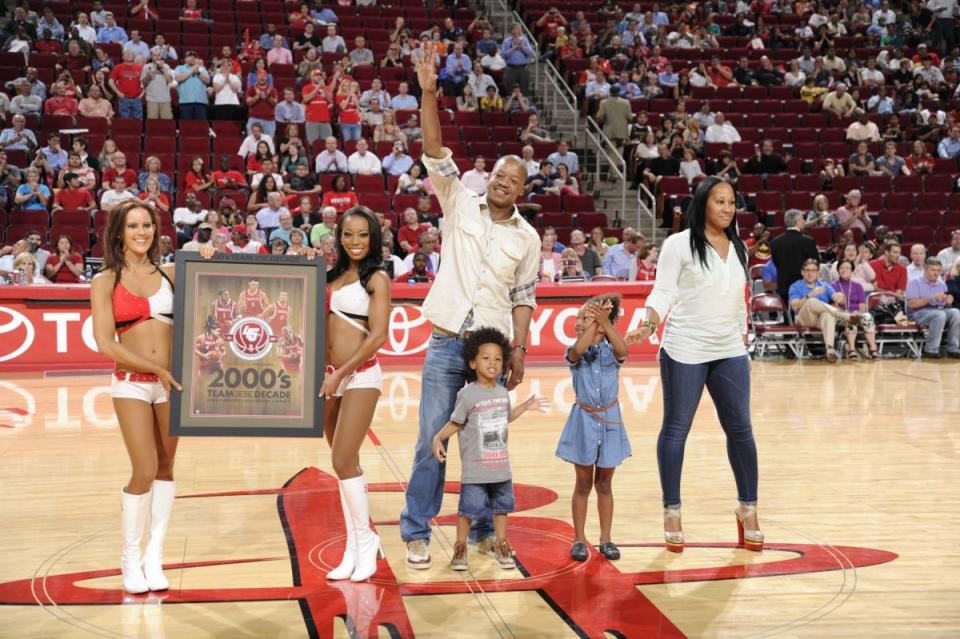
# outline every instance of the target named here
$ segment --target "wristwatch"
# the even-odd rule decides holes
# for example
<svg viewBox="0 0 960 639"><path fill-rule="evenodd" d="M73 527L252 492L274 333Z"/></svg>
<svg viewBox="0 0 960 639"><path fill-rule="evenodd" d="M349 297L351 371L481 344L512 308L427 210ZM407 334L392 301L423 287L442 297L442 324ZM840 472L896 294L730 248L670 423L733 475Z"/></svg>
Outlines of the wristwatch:
<svg viewBox="0 0 960 639"><path fill-rule="evenodd" d="M527 347L521 344L519 344L515 345L515 348L518 349L524 353L524 355L528 354L528 350Z"/></svg>

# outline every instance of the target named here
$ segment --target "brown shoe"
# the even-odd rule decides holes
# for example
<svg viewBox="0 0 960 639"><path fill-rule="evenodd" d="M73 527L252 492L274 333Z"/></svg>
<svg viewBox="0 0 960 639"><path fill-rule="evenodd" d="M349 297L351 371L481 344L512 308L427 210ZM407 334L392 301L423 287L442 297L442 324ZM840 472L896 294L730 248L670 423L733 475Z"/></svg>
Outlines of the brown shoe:
<svg viewBox="0 0 960 639"><path fill-rule="evenodd" d="M469 567L467 555L467 545L463 542L456 542L454 548L454 553L450 565L450 569L457 571L466 571Z"/></svg>

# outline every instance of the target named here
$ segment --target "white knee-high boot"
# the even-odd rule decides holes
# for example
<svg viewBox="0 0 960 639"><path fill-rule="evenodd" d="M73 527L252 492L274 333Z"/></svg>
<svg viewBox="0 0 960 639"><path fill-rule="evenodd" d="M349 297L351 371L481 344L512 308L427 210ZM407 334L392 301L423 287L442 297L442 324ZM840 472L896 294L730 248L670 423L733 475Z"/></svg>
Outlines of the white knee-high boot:
<svg viewBox="0 0 960 639"><path fill-rule="evenodd" d="M148 586L151 591L161 591L169 588L169 583L163 573L163 546L170 518L175 495L175 482L163 480L154 480L152 491L150 535L143 557L143 572Z"/></svg>
<svg viewBox="0 0 960 639"><path fill-rule="evenodd" d="M121 557L121 569L124 588L128 593L137 594L147 592L149 588L143 573L141 565L141 550L140 546L151 505L152 491L139 495L130 494L122 490L122 510L121 514L123 543Z"/></svg>
<svg viewBox="0 0 960 639"><path fill-rule="evenodd" d="M345 491L343 486L343 482L338 482L340 500L346 531L346 543L342 560L339 566L327 573L326 578L329 580L343 580L351 577L356 566L357 548L356 532L353 520L350 513L350 509L345 496Z"/></svg>
<svg viewBox="0 0 960 639"><path fill-rule="evenodd" d="M356 553L356 565L350 580L357 582L365 580L376 574L378 556L383 554L378 535L371 530L369 515L369 504L365 476L360 476L342 481L341 485L346 499L355 531L357 548Z"/></svg>

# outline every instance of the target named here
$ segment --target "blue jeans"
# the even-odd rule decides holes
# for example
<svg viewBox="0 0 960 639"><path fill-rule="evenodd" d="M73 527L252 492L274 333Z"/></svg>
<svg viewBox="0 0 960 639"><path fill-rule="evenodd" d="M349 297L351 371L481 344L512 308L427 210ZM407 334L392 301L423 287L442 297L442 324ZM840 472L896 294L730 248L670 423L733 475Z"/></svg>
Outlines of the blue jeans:
<svg viewBox="0 0 960 639"><path fill-rule="evenodd" d="M482 484L473 484L461 483L460 498L458 508L458 515L473 520L491 510L495 514L499 515L512 513L515 509L515 501L512 480L507 480L499 482Z"/></svg>
<svg viewBox="0 0 960 639"><path fill-rule="evenodd" d="M750 420L750 379L749 360L746 355L698 364L684 364L671 359L665 350L661 349L659 357L663 389L664 417L657 445L657 455L664 505L677 507L681 504L680 493L681 476L685 443L704 388L708 390L714 403L719 420L727 438L727 454L736 482L739 502L752 503L757 501L758 472L757 453Z"/></svg>
<svg viewBox="0 0 960 639"><path fill-rule="evenodd" d="M270 136L272 139L275 135L276 129L276 124L274 120L268 120L251 117L247 120L246 129L248 135L252 134L252 125L256 123L261 125L263 133Z"/></svg>
<svg viewBox="0 0 960 639"><path fill-rule="evenodd" d="M137 119L143 119L143 103L141 99L137 98L130 98L120 97L118 101L118 114L120 118Z"/></svg>
<svg viewBox="0 0 960 639"><path fill-rule="evenodd" d="M431 535L430 520L439 513L444 492L446 466L435 459L432 449L433 438L448 422L452 414L458 392L463 388L467 380L468 370L462 356L465 341L459 338L431 336L423 367L421 398L419 412L419 430L413 466L406 490L406 506L401 515L401 536L404 541L429 540ZM472 522L470 534L471 542L493 535L492 514L488 505Z"/></svg>
<svg viewBox="0 0 960 639"><path fill-rule="evenodd" d="M928 308L913 311L910 315L910 319L926 327L926 337L924 352L931 354L939 354L942 345L943 333L947 330L947 339L946 348L949 353L960 353L960 310L953 308L938 309Z"/></svg>
<svg viewBox="0 0 960 639"><path fill-rule="evenodd" d="M360 138L361 130L361 124L340 123L339 127L344 141L356 140Z"/></svg>
<svg viewBox="0 0 960 639"><path fill-rule="evenodd" d="M207 113L208 105L205 103L195 102L193 103L179 103L179 115L180 119L197 120L208 120Z"/></svg>

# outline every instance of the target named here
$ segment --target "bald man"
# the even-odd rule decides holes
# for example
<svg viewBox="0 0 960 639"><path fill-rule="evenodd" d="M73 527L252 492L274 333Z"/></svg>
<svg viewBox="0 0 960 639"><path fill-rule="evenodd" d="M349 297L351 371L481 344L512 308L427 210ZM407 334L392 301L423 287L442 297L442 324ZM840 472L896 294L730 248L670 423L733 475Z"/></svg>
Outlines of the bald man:
<svg viewBox="0 0 960 639"><path fill-rule="evenodd" d="M466 335L481 328L493 328L508 336L512 333L515 346L504 368L508 390L522 382L529 324L536 303L535 290L539 272L541 243L537 233L518 212L516 202L523 194L527 171L523 160L515 156L503 156L494 165L488 177L484 196L462 186L450 149L443 148L437 106L437 73L435 57L424 43L416 66L422 92L421 117L423 136L423 160L444 214L443 256L422 310L434 327L423 368L423 388L431 390L421 398L419 413L420 427L412 471L406 493L406 507L401 516L401 536L407 546L407 567L419 569L430 568L430 521L440 510L446 468L433 457L432 440L449 420L459 391L466 385L468 371L462 357ZM490 509L473 520L469 540L478 543L478 552L491 555L497 553Z"/></svg>

